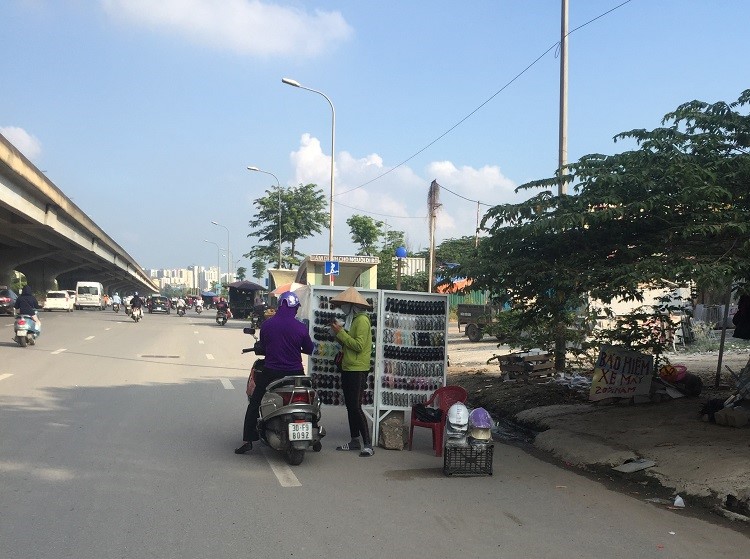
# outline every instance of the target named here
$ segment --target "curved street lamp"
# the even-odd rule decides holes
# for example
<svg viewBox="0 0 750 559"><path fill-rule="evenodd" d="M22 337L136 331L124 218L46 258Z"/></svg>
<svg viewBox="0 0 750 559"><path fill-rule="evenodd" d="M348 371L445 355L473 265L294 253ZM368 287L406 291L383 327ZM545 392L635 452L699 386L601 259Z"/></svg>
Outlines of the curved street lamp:
<svg viewBox="0 0 750 559"><path fill-rule="evenodd" d="M254 166L248 166L247 169L251 171L258 172L270 175L275 179L277 183L278 193L278 217L279 239L279 247L278 262L277 266L280 270L282 266L282 229L281 214L282 210L281 201L281 189L280 185L279 180L276 175L270 172L266 171Z"/></svg>
<svg viewBox="0 0 750 559"><path fill-rule="evenodd" d="M225 229L227 233L227 250L226 248L227 256L227 265L228 283L231 278L232 274L232 268L230 260L230 233L228 227L225 226L215 221L211 221L212 224L216 225Z"/></svg>
<svg viewBox="0 0 750 559"><path fill-rule="evenodd" d="M318 94L325 98L328 102L331 108L332 113L331 136L331 158L330 181L330 199L329 222L329 249L328 253L329 261L333 260L334 215L334 166L335 144L335 108L330 98L321 91L306 87L295 80L288 78L282 78L282 83ZM334 281L334 276L330 274L330 284L333 285Z"/></svg>
<svg viewBox="0 0 750 559"><path fill-rule="evenodd" d="M208 240L204 240L205 243L207 243L215 245L217 249L217 286L221 287L220 286L221 283L220 278L221 274L220 273L220 251L222 250L218 244L218 243L213 242Z"/></svg>

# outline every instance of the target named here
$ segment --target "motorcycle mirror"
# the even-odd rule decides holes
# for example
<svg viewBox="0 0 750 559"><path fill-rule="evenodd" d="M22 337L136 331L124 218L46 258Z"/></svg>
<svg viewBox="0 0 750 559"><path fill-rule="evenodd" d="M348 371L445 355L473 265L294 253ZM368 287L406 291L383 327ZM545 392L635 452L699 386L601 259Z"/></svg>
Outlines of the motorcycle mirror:
<svg viewBox="0 0 750 559"><path fill-rule="evenodd" d="M243 328L243 333L246 334L254 335L256 332L255 328L251 327L247 327Z"/></svg>

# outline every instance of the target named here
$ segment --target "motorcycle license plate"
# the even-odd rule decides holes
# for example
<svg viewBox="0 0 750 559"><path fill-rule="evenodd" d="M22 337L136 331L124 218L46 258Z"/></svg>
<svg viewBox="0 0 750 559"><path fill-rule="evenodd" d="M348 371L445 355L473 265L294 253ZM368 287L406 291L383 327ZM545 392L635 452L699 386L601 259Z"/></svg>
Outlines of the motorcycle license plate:
<svg viewBox="0 0 750 559"><path fill-rule="evenodd" d="M288 425L289 433L289 440L292 441L308 440L312 440L312 422L301 422L299 423L291 423Z"/></svg>

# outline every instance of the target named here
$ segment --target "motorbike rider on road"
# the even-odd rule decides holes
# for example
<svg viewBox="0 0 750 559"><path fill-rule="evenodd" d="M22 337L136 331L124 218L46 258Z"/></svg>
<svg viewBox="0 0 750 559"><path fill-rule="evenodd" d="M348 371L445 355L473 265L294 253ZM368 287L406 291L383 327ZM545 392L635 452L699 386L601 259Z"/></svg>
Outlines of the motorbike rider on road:
<svg viewBox="0 0 750 559"><path fill-rule="evenodd" d="M295 318L300 302L299 297L290 290L280 295L277 313L265 321L260 329L260 341L265 353L265 364L263 370L255 374L255 388L249 402L245 416L242 445L234 450L236 454L243 454L252 448L253 441L259 440L257 425L260 402L266 391L268 384L287 376L304 375L301 353L311 355L314 349L314 344L305 325Z"/></svg>
<svg viewBox="0 0 750 559"><path fill-rule="evenodd" d="M23 287L21 295L16 300L14 307L18 310L18 314L32 317L33 320L39 333L41 332L41 322L37 314L36 309L40 309L42 308L34 296L32 290L31 286L27 285Z"/></svg>
<svg viewBox="0 0 750 559"><path fill-rule="evenodd" d="M130 303L131 308L134 313L137 308L139 313L142 315L142 311L143 301L139 296L138 291L134 292L134 293Z"/></svg>
<svg viewBox="0 0 750 559"><path fill-rule="evenodd" d="M115 304L120 305L122 304L122 301L117 291L115 293L112 298L112 304L115 305Z"/></svg>

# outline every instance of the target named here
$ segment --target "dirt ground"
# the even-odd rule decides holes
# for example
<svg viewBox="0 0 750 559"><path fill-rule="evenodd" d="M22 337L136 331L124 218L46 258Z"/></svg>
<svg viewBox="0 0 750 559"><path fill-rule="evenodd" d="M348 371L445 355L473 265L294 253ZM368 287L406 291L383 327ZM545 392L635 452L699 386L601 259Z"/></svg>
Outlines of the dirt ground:
<svg viewBox="0 0 750 559"><path fill-rule="evenodd" d="M533 379L529 385L521 381L505 381L496 360L488 365L486 361L496 355L504 355L513 351L506 346L499 346L491 337L485 337L482 342L472 343L452 324L449 332L448 347L449 358L448 383L463 386L469 394L469 401L472 407L484 407L496 418L510 418L527 409L550 405L588 403L588 391L574 389L551 381L550 376ZM746 364L750 353L750 342L732 340L727 346L722 360L720 389L714 388L718 361L718 351L697 353L678 347L678 353L668 353L666 356L672 364L684 364L689 372L700 376L703 382L703 389L700 397L696 400L696 414L702 401L712 398L725 398L731 395L732 384L727 366L737 373ZM590 378L592 371L588 370L579 373Z"/></svg>

